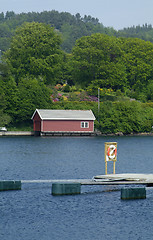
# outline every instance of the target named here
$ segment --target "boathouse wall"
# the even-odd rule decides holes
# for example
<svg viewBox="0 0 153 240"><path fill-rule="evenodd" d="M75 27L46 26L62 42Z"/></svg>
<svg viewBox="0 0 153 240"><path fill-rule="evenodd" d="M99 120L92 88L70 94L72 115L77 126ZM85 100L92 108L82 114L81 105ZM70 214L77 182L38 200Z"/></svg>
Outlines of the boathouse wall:
<svg viewBox="0 0 153 240"><path fill-rule="evenodd" d="M44 120L42 121L41 130L43 132L75 132L93 132L94 130L94 122L90 120L86 121L70 120ZM88 123L88 127L82 127L82 123L84 123L84 122Z"/></svg>

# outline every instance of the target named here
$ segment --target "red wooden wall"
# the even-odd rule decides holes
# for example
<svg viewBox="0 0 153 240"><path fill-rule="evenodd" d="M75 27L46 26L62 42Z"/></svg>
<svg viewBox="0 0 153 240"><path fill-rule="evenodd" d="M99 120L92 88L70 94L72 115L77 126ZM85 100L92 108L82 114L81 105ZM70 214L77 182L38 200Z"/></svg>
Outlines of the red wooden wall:
<svg viewBox="0 0 153 240"><path fill-rule="evenodd" d="M88 121L69 120L44 120L42 123L42 129L41 131L45 132L50 131L48 132L53 131L59 131L63 132L67 131L76 132L80 131L87 132L93 132L94 130L94 122L92 120ZM89 122L89 128L81 128L81 122Z"/></svg>
<svg viewBox="0 0 153 240"><path fill-rule="evenodd" d="M33 119L33 130L36 131L41 131L41 120L37 112L36 112Z"/></svg>

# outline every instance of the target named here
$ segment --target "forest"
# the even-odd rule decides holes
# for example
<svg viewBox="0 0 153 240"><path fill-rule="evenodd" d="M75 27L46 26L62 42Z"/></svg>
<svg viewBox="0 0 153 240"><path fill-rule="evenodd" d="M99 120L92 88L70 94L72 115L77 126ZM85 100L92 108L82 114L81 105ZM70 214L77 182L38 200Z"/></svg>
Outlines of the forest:
<svg viewBox="0 0 153 240"><path fill-rule="evenodd" d="M90 16L81 17L79 13L74 16L69 13L60 13L56 11L51 12L14 14L14 12L0 13L0 47L1 51L0 68L0 126L5 126L9 129L13 130L21 128L26 128L31 129L32 124L31 119L32 114L36 108L57 109L92 109L96 117L95 128L104 133L120 133L127 134L152 131L153 121L153 32L152 26L147 24L117 31L112 28L104 27L97 18L93 18ZM98 110L98 100L101 104Z"/></svg>

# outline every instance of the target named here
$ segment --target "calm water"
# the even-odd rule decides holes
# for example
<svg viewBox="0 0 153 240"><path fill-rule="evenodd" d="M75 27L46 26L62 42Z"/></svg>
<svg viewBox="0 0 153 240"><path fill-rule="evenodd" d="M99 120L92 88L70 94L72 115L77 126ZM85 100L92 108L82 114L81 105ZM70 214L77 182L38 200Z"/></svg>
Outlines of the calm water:
<svg viewBox="0 0 153 240"><path fill-rule="evenodd" d="M117 188L113 192L111 186L107 187L97 186L82 186L82 195L52 197L51 192L51 183L31 184L24 183L21 191L16 191L0 192L0 239L5 240L88 240L94 239L99 240L103 239L108 240L114 239L118 240L153 239L153 189L147 188L147 199L141 200L124 201L120 200L120 192ZM116 164L116 173L153 173L153 137L147 137L94 137L88 138L84 137L46 138L24 137L4 137L0 138L0 159L1 163L0 172L0 179L8 180L49 179L62 179L91 178L96 175L105 173L104 166L104 143L108 141L118 141L118 160ZM112 173L112 164L108 163L108 172Z"/></svg>

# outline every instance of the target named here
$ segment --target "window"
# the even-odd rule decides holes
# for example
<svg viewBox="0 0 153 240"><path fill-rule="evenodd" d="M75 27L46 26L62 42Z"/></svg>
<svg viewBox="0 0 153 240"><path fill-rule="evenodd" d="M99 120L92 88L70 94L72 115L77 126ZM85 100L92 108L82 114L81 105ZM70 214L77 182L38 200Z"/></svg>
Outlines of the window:
<svg viewBox="0 0 153 240"><path fill-rule="evenodd" d="M89 128L89 122L81 122L81 128Z"/></svg>

